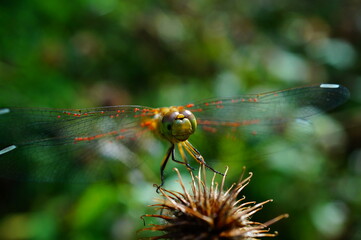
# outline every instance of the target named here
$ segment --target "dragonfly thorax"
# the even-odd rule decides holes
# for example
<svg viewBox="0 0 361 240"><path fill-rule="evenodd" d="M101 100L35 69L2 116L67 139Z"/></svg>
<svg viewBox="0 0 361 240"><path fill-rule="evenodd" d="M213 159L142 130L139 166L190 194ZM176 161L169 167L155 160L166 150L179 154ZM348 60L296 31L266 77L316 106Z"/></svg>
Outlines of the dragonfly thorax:
<svg viewBox="0 0 361 240"><path fill-rule="evenodd" d="M188 110L184 110L180 111L179 109L175 108L169 108L169 111L165 112L161 119L160 130L160 134L165 138L171 142L174 143L185 141L195 132L197 125L196 119L194 115Z"/></svg>

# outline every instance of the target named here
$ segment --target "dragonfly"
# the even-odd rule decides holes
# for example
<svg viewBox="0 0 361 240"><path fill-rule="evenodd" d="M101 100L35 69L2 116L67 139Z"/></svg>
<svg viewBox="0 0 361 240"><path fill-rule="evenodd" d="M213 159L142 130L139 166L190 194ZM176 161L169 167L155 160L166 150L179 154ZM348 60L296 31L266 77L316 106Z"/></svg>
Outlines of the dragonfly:
<svg viewBox="0 0 361 240"><path fill-rule="evenodd" d="M129 148L147 132L168 142L169 147L160 165L160 174L161 186L164 182L164 171L169 160L190 167L187 156L214 172L222 174L207 164L201 153L189 141L190 136L201 131L220 134L231 134L237 136L252 136L277 134L279 129L289 124L332 109L346 102L350 94L346 87L336 84L319 84L257 94L249 94L228 98L209 99L180 106L154 108L135 105L125 105L80 109L22 108L0 108L0 125L1 129L0 150L0 176L14 179L40 181L65 181L71 179L75 181L102 179L110 173L109 169L119 163L119 159L132 157ZM175 158L177 149L181 159Z"/></svg>

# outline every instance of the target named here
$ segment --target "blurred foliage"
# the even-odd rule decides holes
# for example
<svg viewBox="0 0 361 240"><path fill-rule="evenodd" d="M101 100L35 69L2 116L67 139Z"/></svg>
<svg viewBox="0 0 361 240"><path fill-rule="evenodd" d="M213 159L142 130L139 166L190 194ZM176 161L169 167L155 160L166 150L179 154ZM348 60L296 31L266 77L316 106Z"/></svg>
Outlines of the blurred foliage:
<svg viewBox="0 0 361 240"><path fill-rule="evenodd" d="M272 198L275 202L266 206L258 220L263 222L285 212L290 213L290 218L274 225L279 232L279 239L361 239L361 133L360 126L361 78L360 71L361 35L360 2L355 0L309 1L260 0L256 1L203 1L154 1L80 0L68 2L60 1L24 1L2 1L0 9L0 106L81 108L95 106L129 104L156 106L176 105L211 97L221 97L280 89L314 83L341 83L351 90L351 100L330 115L314 118L316 136L312 139L304 139L296 146L282 139L272 140L258 148L219 136L212 138L199 134L191 139L206 158L216 169L224 169L225 164L230 166L230 180L237 181L243 165L256 174L245 194L248 200L261 201ZM149 151L139 155L137 168L127 169L128 181L82 185L77 184L16 182L9 180L0 180L0 239L134 239L143 222L139 217L151 210L146 207L156 195L151 183L159 183L159 165L167 145L149 141ZM172 163L167 168L167 186L172 187L176 178L170 169L176 165Z"/></svg>

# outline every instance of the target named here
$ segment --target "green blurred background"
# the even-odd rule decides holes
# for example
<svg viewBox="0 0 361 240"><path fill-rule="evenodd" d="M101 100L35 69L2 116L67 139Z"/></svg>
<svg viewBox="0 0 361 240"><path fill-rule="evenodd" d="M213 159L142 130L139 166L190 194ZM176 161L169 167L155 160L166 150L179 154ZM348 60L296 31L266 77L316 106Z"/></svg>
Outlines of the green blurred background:
<svg viewBox="0 0 361 240"><path fill-rule="evenodd" d="M311 139L300 139L299 145L280 140L267 143L256 149L239 142L219 136L211 141L206 141L203 135L194 136L193 141L212 165L220 170L230 165L229 184L237 180L244 166L254 173L253 180L244 193L248 200L262 201L271 198L275 201L267 206L252 219L263 222L282 213L289 213L291 217L271 227L279 232L278 239L361 239L361 107L361 77L360 72L361 34L361 2L356 0L308 1L285 1L281 0L237 1L196 0L192 1L143 1L93 0L59 1L26 0L22 1L2 1L0 8L0 106L76 108L126 104L136 104L156 107L183 104L206 98L232 96L244 93L253 93L324 82L343 84L351 90L351 98L349 102L326 116L315 117L315 138ZM37 183L0 180L0 239L135 239L136 231L144 226L140 215L155 212L147 206L157 194L151 184L159 182L159 164L168 144L154 142L153 152L139 154L137 167L123 168L130 173L129 178L120 182L101 182L93 184ZM176 178L171 169L176 163L167 167L166 186L172 189Z"/></svg>

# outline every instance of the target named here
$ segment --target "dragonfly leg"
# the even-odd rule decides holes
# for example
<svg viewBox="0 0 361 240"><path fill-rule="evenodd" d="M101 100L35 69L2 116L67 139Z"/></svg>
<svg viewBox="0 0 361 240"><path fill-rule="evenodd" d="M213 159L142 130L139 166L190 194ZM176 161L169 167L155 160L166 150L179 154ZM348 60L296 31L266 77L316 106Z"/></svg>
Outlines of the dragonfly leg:
<svg viewBox="0 0 361 240"><path fill-rule="evenodd" d="M172 156L172 161L173 161L180 164L185 165L188 169L193 170L195 170L188 162L184 153L183 146L180 142L178 145L178 148L182 159L184 160L182 161L178 161L180 160L175 159L175 152L173 149Z"/></svg>
<svg viewBox="0 0 361 240"><path fill-rule="evenodd" d="M164 185L164 170L166 166L170 156L171 156L171 154L173 159L174 151L174 144L172 144L167 151L167 152L161 164L160 172L161 178L161 183L157 188L156 192L159 193L159 189Z"/></svg>
<svg viewBox="0 0 361 240"><path fill-rule="evenodd" d="M175 158L175 148L174 144L172 144L167 151L167 152L161 164L160 172L161 176L161 184L157 186L157 188L156 192L159 193L159 189L164 185L164 171L170 157L171 157L172 161L184 165L188 168L192 170L194 170L194 168L190 166L185 157L183 149L180 146L180 152L184 161L185 162L180 161Z"/></svg>
<svg viewBox="0 0 361 240"><path fill-rule="evenodd" d="M199 163L212 171L217 174L224 176L224 174L216 170L206 163L203 157L197 149L196 149L188 140L184 142L184 146L188 153Z"/></svg>

